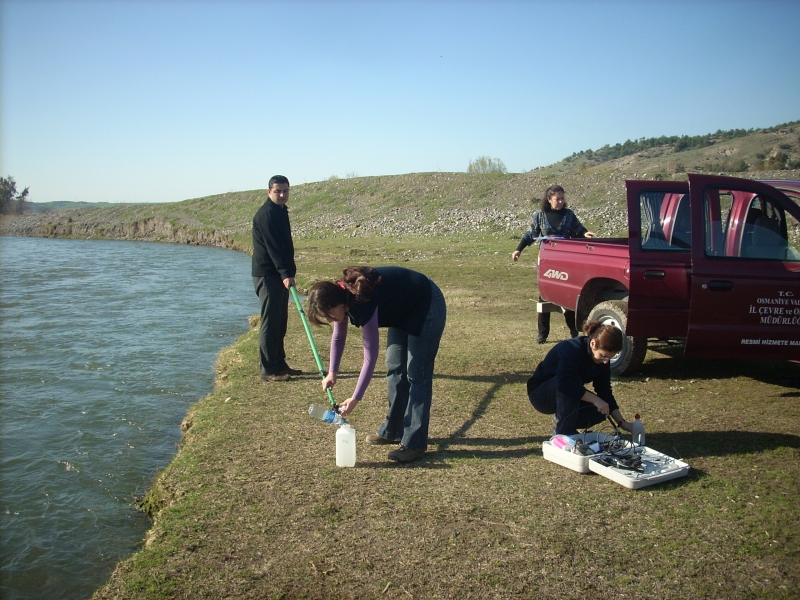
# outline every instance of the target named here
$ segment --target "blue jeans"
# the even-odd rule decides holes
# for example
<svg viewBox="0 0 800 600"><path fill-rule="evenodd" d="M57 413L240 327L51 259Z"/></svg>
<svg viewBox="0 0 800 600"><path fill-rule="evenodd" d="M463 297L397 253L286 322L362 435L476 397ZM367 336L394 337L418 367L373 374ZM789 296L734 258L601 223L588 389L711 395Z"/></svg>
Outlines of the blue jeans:
<svg viewBox="0 0 800 600"><path fill-rule="evenodd" d="M446 321L446 305L441 290L431 281L432 294L430 307L419 336L415 336L399 328L389 327L387 335L386 359L389 408L386 419L377 432L380 437L398 442L407 448L426 450L427 444L435 360Z"/></svg>

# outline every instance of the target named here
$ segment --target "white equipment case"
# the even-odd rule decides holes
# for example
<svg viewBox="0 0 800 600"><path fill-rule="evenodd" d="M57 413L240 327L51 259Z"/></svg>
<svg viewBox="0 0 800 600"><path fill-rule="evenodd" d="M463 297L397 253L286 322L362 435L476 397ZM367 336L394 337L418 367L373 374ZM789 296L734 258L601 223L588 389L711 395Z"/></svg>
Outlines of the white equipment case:
<svg viewBox="0 0 800 600"><path fill-rule="evenodd" d="M621 468L604 464L604 458L614 456L607 452L585 456L554 446L549 440L542 443L542 451L545 459L580 473L594 472L630 489L636 489L687 475L689 471L689 465L681 460L673 458L645 446L634 448L627 454L641 456L641 465L637 470ZM607 439L615 437L614 434L599 432L589 432L570 436L577 443L592 444L596 442L601 443Z"/></svg>

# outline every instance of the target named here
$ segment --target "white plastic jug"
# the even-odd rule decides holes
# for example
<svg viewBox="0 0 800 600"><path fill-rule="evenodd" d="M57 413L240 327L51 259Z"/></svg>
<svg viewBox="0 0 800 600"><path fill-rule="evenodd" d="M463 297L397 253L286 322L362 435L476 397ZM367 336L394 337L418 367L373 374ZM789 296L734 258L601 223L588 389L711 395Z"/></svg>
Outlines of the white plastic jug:
<svg viewBox="0 0 800 600"><path fill-rule="evenodd" d="M645 446L645 429L639 414L635 414L635 419L632 425L632 441L635 446Z"/></svg>
<svg viewBox="0 0 800 600"><path fill-rule="evenodd" d="M336 431L336 465L339 467L354 467L356 462L356 432L349 424L344 424Z"/></svg>

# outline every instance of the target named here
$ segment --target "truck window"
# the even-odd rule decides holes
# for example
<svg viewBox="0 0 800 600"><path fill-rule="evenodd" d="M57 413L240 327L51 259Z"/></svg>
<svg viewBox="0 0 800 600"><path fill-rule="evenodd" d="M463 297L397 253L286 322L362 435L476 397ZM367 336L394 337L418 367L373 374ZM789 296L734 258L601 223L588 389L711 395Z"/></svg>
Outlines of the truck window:
<svg viewBox="0 0 800 600"><path fill-rule="evenodd" d="M705 203L705 252L707 256L728 257L732 258L800 262L800 224L796 218L786 211L777 200L763 195L740 190L726 190L710 189L704 193Z"/></svg>
<svg viewBox="0 0 800 600"><path fill-rule="evenodd" d="M658 191L640 193L640 219L641 245L643 250L664 251L688 251L691 247L691 223L689 199L688 194Z"/></svg>
<svg viewBox="0 0 800 600"><path fill-rule="evenodd" d="M691 249L691 223L690 202L688 194L683 194L678 201L678 207L669 225L669 234L668 238L671 244L679 248L687 249Z"/></svg>

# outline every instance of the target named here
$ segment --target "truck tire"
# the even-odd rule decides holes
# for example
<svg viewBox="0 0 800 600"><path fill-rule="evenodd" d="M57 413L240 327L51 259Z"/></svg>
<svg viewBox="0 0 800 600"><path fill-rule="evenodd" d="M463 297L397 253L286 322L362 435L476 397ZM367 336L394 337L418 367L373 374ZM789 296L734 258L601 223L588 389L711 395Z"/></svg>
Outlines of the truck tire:
<svg viewBox="0 0 800 600"><path fill-rule="evenodd" d="M634 337L624 336L622 351L609 361L612 375L622 375L629 374L638 369L643 363L647 349L647 337ZM604 324L614 325L625 333L627 321L627 302L614 300L600 303L591 310L588 320L596 320Z"/></svg>

